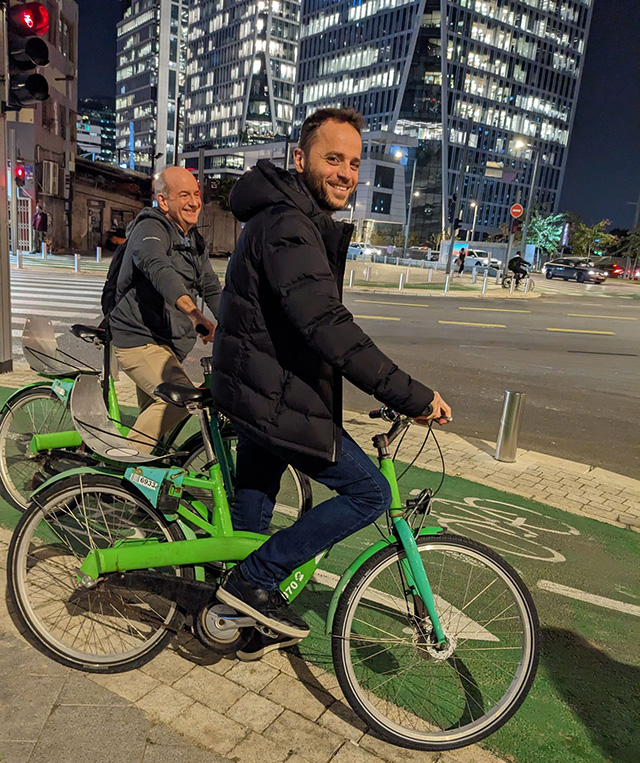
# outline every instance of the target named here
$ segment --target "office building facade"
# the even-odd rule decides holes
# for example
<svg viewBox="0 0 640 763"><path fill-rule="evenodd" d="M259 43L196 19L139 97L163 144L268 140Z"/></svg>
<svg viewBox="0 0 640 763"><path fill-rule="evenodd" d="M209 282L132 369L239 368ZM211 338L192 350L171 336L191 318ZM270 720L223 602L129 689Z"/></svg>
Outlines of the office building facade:
<svg viewBox="0 0 640 763"><path fill-rule="evenodd" d="M174 162L181 149L182 100L186 62L186 41L189 0L126 0L123 19L117 26L116 115L116 141L117 163L121 166L151 174Z"/></svg>
<svg viewBox="0 0 640 763"><path fill-rule="evenodd" d="M352 3L306 0L302 6L294 130L299 128L306 115L322 106L353 106L365 115L369 130L381 130L417 139L417 147L398 150L390 140L386 160L397 161L398 171L404 172L406 208L411 194L411 231L420 242L434 237L448 225L454 194L458 196L464 227L470 228L473 215L472 201L478 204L477 233L495 233L508 219L509 207L517 201L526 204L532 191L537 205L546 212L557 211L591 16L592 0L410 0L368 0Z"/></svg>
<svg viewBox="0 0 640 763"><path fill-rule="evenodd" d="M300 3L289 0L203 0L190 4L185 103L185 149L189 151L261 143L289 136L293 115L293 102L299 28Z"/></svg>
<svg viewBox="0 0 640 763"><path fill-rule="evenodd" d="M92 98L83 98L78 100L77 142L79 155L94 161L101 161L107 163L116 163L116 146L115 103L114 99Z"/></svg>

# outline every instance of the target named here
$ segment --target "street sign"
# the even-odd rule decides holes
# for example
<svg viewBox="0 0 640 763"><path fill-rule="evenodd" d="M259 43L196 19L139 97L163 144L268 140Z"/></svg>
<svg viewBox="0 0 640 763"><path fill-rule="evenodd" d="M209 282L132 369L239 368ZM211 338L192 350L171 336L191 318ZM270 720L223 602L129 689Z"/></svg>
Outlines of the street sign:
<svg viewBox="0 0 640 763"><path fill-rule="evenodd" d="M516 219L522 216L524 210L521 204L517 203L512 205L510 209L510 213L512 217Z"/></svg>

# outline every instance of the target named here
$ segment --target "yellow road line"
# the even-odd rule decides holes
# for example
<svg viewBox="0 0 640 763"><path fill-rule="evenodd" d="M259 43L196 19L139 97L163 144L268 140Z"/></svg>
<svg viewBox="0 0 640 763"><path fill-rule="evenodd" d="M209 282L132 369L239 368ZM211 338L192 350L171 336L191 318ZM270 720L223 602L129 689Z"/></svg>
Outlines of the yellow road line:
<svg viewBox="0 0 640 763"><path fill-rule="evenodd" d="M455 325L469 326L482 327L489 327L506 328L506 325L500 324L482 323L478 323L455 321L451 321L439 320L438 323L440 324Z"/></svg>
<svg viewBox="0 0 640 763"><path fill-rule="evenodd" d="M365 300L353 300L357 303L381 304L388 305L414 306L419 307L429 307L425 304L415 303L402 303L385 301Z"/></svg>
<svg viewBox="0 0 640 763"><path fill-rule="evenodd" d="M359 319L385 320L392 321L400 321L401 319L397 317L374 316L368 315L354 315L354 318Z"/></svg>
<svg viewBox="0 0 640 763"><path fill-rule="evenodd" d="M458 309L462 310L483 311L498 312L521 313L531 313L531 310L506 309L496 308L490 308L468 307L459 307Z"/></svg>
<svg viewBox="0 0 640 763"><path fill-rule="evenodd" d="M569 313L568 316L573 317L596 318L602 318L620 320L626 320L635 321L639 319L632 317L612 316L608 315L584 314L575 314Z"/></svg>
<svg viewBox="0 0 640 763"><path fill-rule="evenodd" d="M547 331L555 332L570 333L596 334L599 335L615 335L615 332L609 331L587 330L575 329L553 328L546 328Z"/></svg>

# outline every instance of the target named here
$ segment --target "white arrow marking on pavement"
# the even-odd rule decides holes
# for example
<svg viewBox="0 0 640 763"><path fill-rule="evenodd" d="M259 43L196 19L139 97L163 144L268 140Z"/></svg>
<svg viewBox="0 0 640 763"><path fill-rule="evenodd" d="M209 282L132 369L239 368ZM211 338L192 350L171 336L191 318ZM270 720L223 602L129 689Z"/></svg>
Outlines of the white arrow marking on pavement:
<svg viewBox="0 0 640 763"><path fill-rule="evenodd" d="M596 605L602 607L629 614L640 617L640 606L629 604L616 600L592 594L573 588L565 586L546 580L538 580L537 587L542 590Z"/></svg>
<svg viewBox="0 0 640 763"><path fill-rule="evenodd" d="M498 642L498 638L473 620L438 596L434 594L434 599L441 617L441 622L444 628L450 630L455 637L471 640ZM380 604L402 613L406 613L406 600L374 589L370 589L365 592L363 598ZM341 576L321 570L316 570L311 579L332 589L336 588Z"/></svg>

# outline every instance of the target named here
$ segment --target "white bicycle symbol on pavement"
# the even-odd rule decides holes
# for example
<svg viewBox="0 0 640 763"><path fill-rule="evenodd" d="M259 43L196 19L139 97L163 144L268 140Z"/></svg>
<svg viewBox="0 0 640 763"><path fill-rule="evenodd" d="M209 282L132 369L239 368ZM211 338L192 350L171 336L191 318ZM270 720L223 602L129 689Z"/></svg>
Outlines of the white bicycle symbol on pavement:
<svg viewBox="0 0 640 763"><path fill-rule="evenodd" d="M433 515L444 525L453 531L457 530L462 534L482 540L501 553L510 554L534 560L555 563L566 561L565 555L547 545L551 540L550 536L577 536L581 533L575 528L563 522L552 519L537 511L501 501L479 498L467 497L462 500L452 500L437 498L433 499Z"/></svg>

